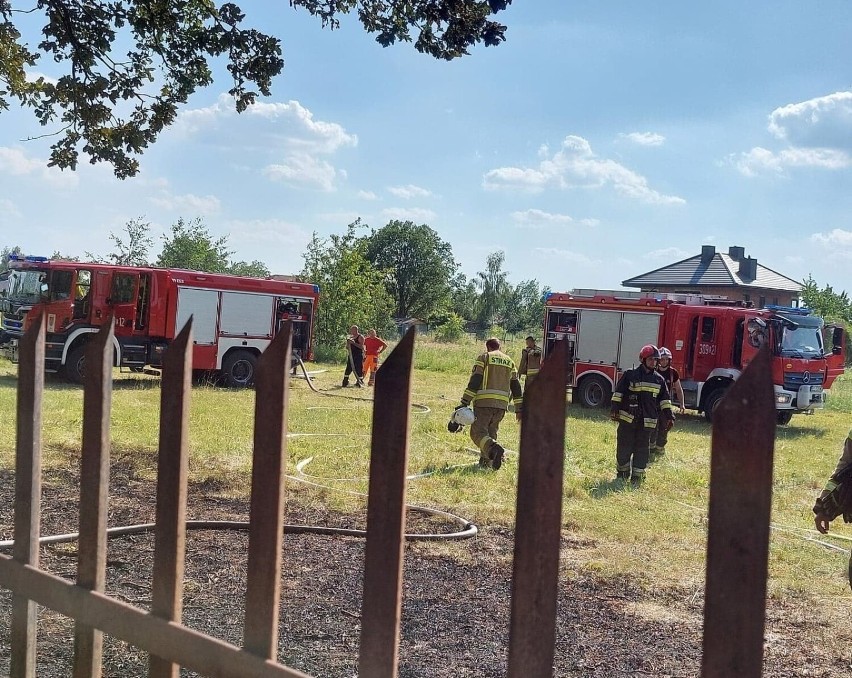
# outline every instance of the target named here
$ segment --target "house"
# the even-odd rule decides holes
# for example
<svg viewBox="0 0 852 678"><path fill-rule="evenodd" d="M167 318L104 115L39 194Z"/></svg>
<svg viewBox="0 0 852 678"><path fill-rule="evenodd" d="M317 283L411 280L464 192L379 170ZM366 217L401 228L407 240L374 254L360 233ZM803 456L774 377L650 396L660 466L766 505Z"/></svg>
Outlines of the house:
<svg viewBox="0 0 852 678"><path fill-rule="evenodd" d="M412 317L408 318L398 318L393 320L399 332L400 336L404 335L411 326L415 327L416 334L424 334L428 332L430 328L427 322L417 318Z"/></svg>
<svg viewBox="0 0 852 678"><path fill-rule="evenodd" d="M759 308L772 304L787 306L798 306L803 284L796 281L758 263L757 259L746 255L744 247L730 246L727 253L717 252L714 245L703 245L700 254L621 282L622 286L638 288L643 292L694 293L723 296L731 300L750 303Z"/></svg>

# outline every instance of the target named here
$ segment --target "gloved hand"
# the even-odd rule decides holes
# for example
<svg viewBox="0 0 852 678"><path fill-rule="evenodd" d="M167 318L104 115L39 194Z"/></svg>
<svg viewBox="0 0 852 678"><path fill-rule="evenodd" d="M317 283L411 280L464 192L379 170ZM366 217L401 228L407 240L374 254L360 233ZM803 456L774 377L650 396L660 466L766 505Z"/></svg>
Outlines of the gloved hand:
<svg viewBox="0 0 852 678"><path fill-rule="evenodd" d="M618 412L617 410L611 410L609 415L611 420L616 421L618 421L619 417Z"/></svg>
<svg viewBox="0 0 852 678"><path fill-rule="evenodd" d="M666 422L665 427L666 431L668 431L672 429L674 425L674 420L669 418Z"/></svg>
<svg viewBox="0 0 852 678"><path fill-rule="evenodd" d="M448 432L455 433L462 429L462 425L450 420L447 425Z"/></svg>

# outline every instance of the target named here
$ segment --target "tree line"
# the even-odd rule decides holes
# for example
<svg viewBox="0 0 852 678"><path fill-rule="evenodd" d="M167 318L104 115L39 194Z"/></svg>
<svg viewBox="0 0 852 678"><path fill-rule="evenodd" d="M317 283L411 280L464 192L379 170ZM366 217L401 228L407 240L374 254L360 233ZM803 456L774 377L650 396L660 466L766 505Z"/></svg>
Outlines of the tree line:
<svg viewBox="0 0 852 678"><path fill-rule="evenodd" d="M548 291L535 280L525 280L513 285L505 268L505 254L500 250L487 255L484 269L468 279L461 271L453 255L452 246L426 224L395 220L378 229L371 228L358 218L341 233L322 238L315 232L302 255L304 263L299 278L320 286L321 296L316 322L316 339L321 346L336 347L351 324L374 328L387 335L394 334L396 320L416 318L436 328L436 337L450 342L471 331L481 335L491 332L518 333L538 327L543 316L543 295ZM103 255L86 251L82 257L54 251L51 258L123 265L174 268L266 278L272 274L264 262L236 260L227 236L213 237L200 218L189 221L180 218L162 238L162 251L153 258L154 239L151 224L139 217L128 222L121 233L110 232L111 251ZM24 254L18 246L5 246L0 253L0 270L6 270L10 256Z"/></svg>

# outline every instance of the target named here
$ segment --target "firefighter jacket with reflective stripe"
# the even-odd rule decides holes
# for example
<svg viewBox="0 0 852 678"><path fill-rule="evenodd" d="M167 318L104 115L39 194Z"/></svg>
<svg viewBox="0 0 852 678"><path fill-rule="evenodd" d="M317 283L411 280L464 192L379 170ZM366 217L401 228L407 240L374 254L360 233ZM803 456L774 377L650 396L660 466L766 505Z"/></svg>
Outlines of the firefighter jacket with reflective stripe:
<svg viewBox="0 0 852 678"><path fill-rule="evenodd" d="M511 398L515 406L516 412L521 411L523 401L522 392L515 364L510 357L498 350L494 350L480 355L474 364L469 382L461 400L462 405L472 405L476 407L489 407L507 410Z"/></svg>
<svg viewBox="0 0 852 678"><path fill-rule="evenodd" d="M832 519L838 515L842 514L845 522L852 522L852 502L849 497L852 493L852 455L852 431L850 431L845 440L841 456L833 473L827 482L814 507L814 513L823 514Z"/></svg>
<svg viewBox="0 0 852 678"><path fill-rule="evenodd" d="M662 376L654 370L649 370L641 366L625 371L620 379L612 396L611 405L612 413L617 415L618 421L641 424L646 428L655 428L659 417L675 420L668 388Z"/></svg>
<svg viewBox="0 0 852 678"><path fill-rule="evenodd" d="M521 353L520 362L518 368L518 375L535 376L541 369L542 351L540 347L535 346L531 348L524 348Z"/></svg>

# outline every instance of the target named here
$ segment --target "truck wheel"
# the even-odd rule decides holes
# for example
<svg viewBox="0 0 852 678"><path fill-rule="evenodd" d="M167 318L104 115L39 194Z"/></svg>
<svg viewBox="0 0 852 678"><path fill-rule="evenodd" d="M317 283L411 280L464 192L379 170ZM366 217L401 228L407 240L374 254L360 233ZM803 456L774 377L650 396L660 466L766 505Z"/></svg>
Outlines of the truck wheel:
<svg viewBox="0 0 852 678"><path fill-rule="evenodd" d="M727 392L727 388L717 388L706 398L704 406L704 415L706 420L712 423L714 412Z"/></svg>
<svg viewBox="0 0 852 678"><path fill-rule="evenodd" d="M82 384L85 376L85 361L86 343L81 343L76 345L68 352L64 369L65 378L76 384Z"/></svg>
<svg viewBox="0 0 852 678"><path fill-rule="evenodd" d="M231 352L225 359L222 368L226 385L233 388L242 388L252 386L254 381L257 358L255 354L251 352L242 350Z"/></svg>
<svg viewBox="0 0 852 678"><path fill-rule="evenodd" d="M579 402L584 406L590 408L598 408L604 406L609 400L611 396L611 387L609 382L603 377L599 375L591 375L586 377L581 381L578 391Z"/></svg>
<svg viewBox="0 0 852 678"><path fill-rule="evenodd" d="M793 416L793 412L790 410L778 410L776 416L776 421L777 425L785 425L789 424Z"/></svg>

